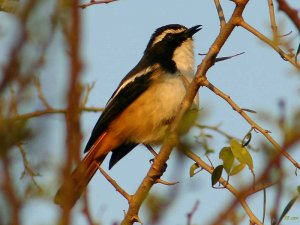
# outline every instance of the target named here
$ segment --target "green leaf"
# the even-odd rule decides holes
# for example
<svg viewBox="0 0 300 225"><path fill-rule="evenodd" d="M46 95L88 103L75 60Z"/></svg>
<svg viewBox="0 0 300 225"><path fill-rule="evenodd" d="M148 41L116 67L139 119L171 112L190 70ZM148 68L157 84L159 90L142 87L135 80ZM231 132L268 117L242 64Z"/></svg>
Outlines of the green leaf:
<svg viewBox="0 0 300 225"><path fill-rule="evenodd" d="M189 171L190 177L192 177L198 172L194 172L199 168L199 165L196 163L194 163L190 168L190 173Z"/></svg>
<svg viewBox="0 0 300 225"><path fill-rule="evenodd" d="M246 164L252 172L253 170L253 162L252 157L247 149L240 144L237 140L233 139L230 142L231 147L232 151L233 154L238 161L242 164Z"/></svg>
<svg viewBox="0 0 300 225"><path fill-rule="evenodd" d="M299 196L295 196L295 197L291 199L284 209L277 224L278 225L279 225L282 220L286 215L292 207L293 205L296 201Z"/></svg>
<svg viewBox="0 0 300 225"><path fill-rule="evenodd" d="M218 182L222 175L223 167L223 165L220 165L216 167L213 172L211 177L212 185L213 186Z"/></svg>
<svg viewBox="0 0 300 225"><path fill-rule="evenodd" d="M300 43L299 43L297 51L295 55L295 60L297 64L297 59L300 52Z"/></svg>
<svg viewBox="0 0 300 225"><path fill-rule="evenodd" d="M232 168L234 160L234 156L230 147L223 147L219 154L219 158L223 161L223 165L225 170L227 173L228 174L229 174Z"/></svg>
<svg viewBox="0 0 300 225"><path fill-rule="evenodd" d="M244 160L243 162L243 157L241 152L242 146L237 140L233 139L231 139L230 144L232 152L234 156L239 162L244 163L246 162Z"/></svg>
<svg viewBox="0 0 300 225"><path fill-rule="evenodd" d="M298 194L300 194L300 186L297 187Z"/></svg>
<svg viewBox="0 0 300 225"><path fill-rule="evenodd" d="M242 142L242 146L245 147L250 143L252 136L251 132L248 132L244 138L243 138Z"/></svg>
<svg viewBox="0 0 300 225"><path fill-rule="evenodd" d="M242 163L241 164L237 164L239 165L234 166L229 175L232 176L237 174L243 170L246 164Z"/></svg>

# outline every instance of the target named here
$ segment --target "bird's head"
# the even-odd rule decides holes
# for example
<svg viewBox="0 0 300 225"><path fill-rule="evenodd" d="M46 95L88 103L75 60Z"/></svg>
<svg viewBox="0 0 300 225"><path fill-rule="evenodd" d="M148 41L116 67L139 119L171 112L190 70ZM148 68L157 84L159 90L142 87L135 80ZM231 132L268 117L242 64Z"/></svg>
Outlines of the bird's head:
<svg viewBox="0 0 300 225"><path fill-rule="evenodd" d="M177 24L171 24L159 28L154 32L145 50L144 55L148 55L153 58L153 60L161 64L168 70L174 71L174 68L189 76L191 72L193 76L194 68L194 61L193 38L192 40L193 35L201 29L201 25L197 25L190 28L189 29L184 26ZM176 65L176 67L173 66Z"/></svg>

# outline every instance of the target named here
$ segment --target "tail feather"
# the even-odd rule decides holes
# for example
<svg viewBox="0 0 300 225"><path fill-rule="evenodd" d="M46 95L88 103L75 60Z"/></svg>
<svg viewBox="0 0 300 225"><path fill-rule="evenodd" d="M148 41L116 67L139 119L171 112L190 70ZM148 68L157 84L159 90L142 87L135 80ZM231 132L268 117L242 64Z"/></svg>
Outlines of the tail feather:
<svg viewBox="0 0 300 225"><path fill-rule="evenodd" d="M83 191L97 170L99 165L102 163L105 157L94 159L94 151L90 151L84 158L80 163L77 168L73 171L70 177L65 180L60 188L55 195L54 202L62 207L72 208L76 202L80 197Z"/></svg>

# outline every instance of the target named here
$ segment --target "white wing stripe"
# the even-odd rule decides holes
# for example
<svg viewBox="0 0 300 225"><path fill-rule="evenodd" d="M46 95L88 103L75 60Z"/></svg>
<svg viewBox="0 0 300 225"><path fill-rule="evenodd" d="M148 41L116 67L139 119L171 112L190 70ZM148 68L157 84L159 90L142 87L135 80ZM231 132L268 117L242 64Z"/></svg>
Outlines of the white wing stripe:
<svg viewBox="0 0 300 225"><path fill-rule="evenodd" d="M120 91L125 88L128 84L132 82L138 77L140 77L144 75L145 74L150 73L148 72L152 71L157 68L157 67L156 63L155 65L148 67L144 70L131 77L123 82L124 83L120 86L119 87L115 92L115 93L107 103L107 106L115 97L116 96L117 96Z"/></svg>

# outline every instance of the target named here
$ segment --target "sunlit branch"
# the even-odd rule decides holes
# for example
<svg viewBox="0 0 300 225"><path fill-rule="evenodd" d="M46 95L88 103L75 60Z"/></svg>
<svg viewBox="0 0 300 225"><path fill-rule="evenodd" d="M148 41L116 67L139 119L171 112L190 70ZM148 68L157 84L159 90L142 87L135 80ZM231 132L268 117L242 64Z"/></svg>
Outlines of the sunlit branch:
<svg viewBox="0 0 300 225"><path fill-rule="evenodd" d="M118 192L126 199L128 200L126 201L130 201L131 199L131 195L130 195L112 178L101 168L102 167L98 165L98 168L99 170L102 174L109 182L116 190Z"/></svg>
<svg viewBox="0 0 300 225"><path fill-rule="evenodd" d="M246 194L247 193L242 193L236 190L232 185L228 183L229 182L221 177L219 180L220 183L233 194L240 203L249 217L251 221L258 225L262 225L262 223L254 214L251 210L245 199L247 197ZM185 155L190 158L194 161L202 168L211 174L213 173L213 167L210 166L206 163L199 157L196 154L189 150L183 148L179 148L182 149ZM223 220L221 221L224 221L224 217L222 218ZM224 214L225 218L227 217ZM230 208L232 207L227 207Z"/></svg>
<svg viewBox="0 0 300 225"><path fill-rule="evenodd" d="M279 10L280 10L286 13L286 14L294 24L297 28L299 32L300 30L300 20L299 11L296 10L291 7L290 6L285 0L277 0L279 8Z"/></svg>
<svg viewBox="0 0 300 225"><path fill-rule="evenodd" d="M219 0L214 0L215 4L218 14L220 22L220 29L221 29L225 26L226 22L223 10Z"/></svg>
<svg viewBox="0 0 300 225"><path fill-rule="evenodd" d="M209 82L207 79L203 79L202 85L206 87L222 98L229 103L230 106L236 111L251 125L253 129L258 131L265 136L277 151L286 157L289 161L293 163L296 168L300 169L300 167L299 163L295 161L291 155L283 149L281 147L271 136L269 131L262 128L249 117L246 112L241 109L231 98Z"/></svg>
<svg viewBox="0 0 300 225"><path fill-rule="evenodd" d="M116 1L118 0L98 0L100 1L95 0L91 0L89 3L85 3L78 6L83 9L84 9L90 6L97 4L106 4L111 3Z"/></svg>
<svg viewBox="0 0 300 225"><path fill-rule="evenodd" d="M300 70L300 65L297 64L294 58L284 52L278 45L268 38L251 26L243 20L241 20L238 22L238 26L239 25L247 30L253 34L261 40L270 46L277 52L278 52L281 57L285 60L290 62L296 69Z"/></svg>

